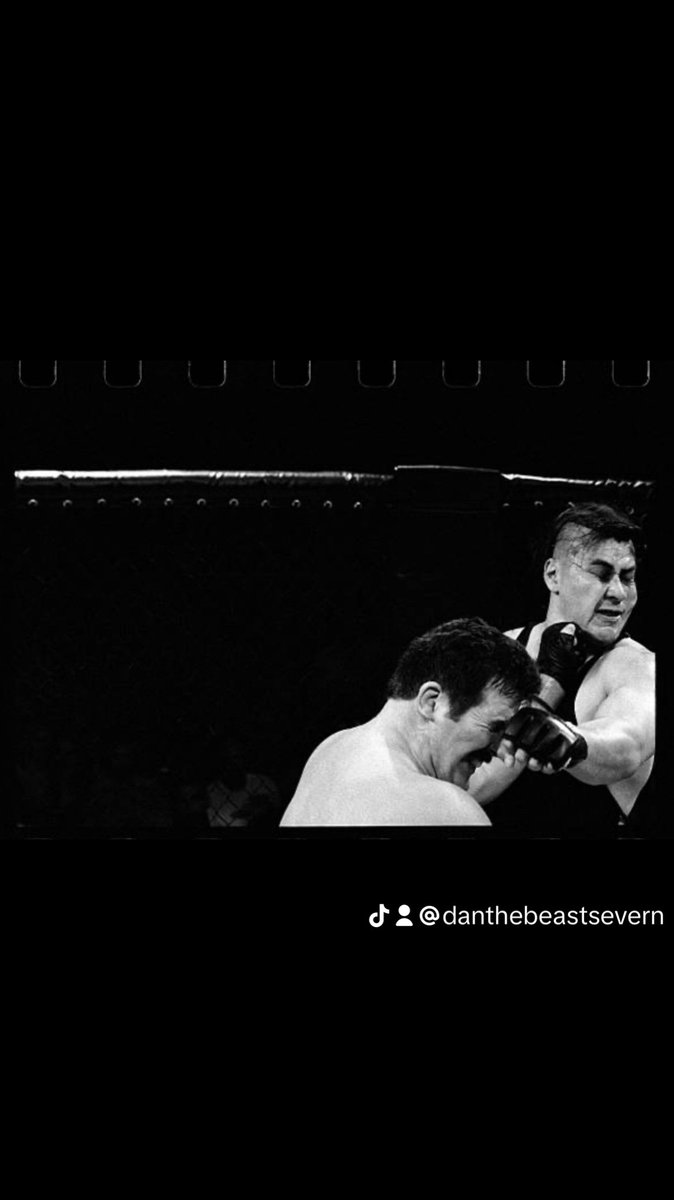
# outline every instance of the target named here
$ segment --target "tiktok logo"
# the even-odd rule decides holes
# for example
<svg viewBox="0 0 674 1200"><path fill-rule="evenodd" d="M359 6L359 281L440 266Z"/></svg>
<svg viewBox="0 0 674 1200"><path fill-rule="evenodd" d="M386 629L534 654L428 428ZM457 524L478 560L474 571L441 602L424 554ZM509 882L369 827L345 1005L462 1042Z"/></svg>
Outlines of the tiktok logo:
<svg viewBox="0 0 674 1200"><path fill-rule="evenodd" d="M370 925L374 927L381 927L384 922L384 915L390 913L390 910L380 903L379 909L370 915L369 920Z"/></svg>

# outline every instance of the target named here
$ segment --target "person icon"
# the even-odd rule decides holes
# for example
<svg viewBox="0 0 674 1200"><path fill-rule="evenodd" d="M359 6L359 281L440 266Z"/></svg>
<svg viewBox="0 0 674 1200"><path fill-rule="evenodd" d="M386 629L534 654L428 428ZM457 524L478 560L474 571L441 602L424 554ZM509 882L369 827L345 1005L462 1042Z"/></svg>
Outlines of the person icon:
<svg viewBox="0 0 674 1200"><path fill-rule="evenodd" d="M396 926L412 926L413 922L409 919L410 907L409 905L403 904L398 909L401 918L396 922Z"/></svg>

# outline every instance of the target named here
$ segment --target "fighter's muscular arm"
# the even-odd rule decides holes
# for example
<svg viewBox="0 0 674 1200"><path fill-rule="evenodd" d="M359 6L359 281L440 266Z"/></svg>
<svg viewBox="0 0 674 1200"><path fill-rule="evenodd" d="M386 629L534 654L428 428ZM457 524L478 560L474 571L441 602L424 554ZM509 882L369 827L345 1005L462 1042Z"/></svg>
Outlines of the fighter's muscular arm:
<svg viewBox="0 0 674 1200"><path fill-rule="evenodd" d="M423 800L420 793L420 802L415 818L409 823L422 825L453 826L463 825L472 826L491 826L491 822L478 803L461 789L451 784L439 785L434 781L435 786L432 792L426 787L427 798Z"/></svg>
<svg viewBox="0 0 674 1200"><path fill-rule="evenodd" d="M580 781L592 785L613 785L629 779L653 756L655 745L655 718L654 655L642 646L624 644L602 659L598 674L583 696L579 693L575 708L581 720L574 724L566 721L566 726L585 740L587 753L582 760L566 769ZM550 775L555 769L536 758L535 751L527 752L528 729L524 729L521 741L516 749L511 741L503 740L497 754L507 763L513 761L534 771Z"/></svg>
<svg viewBox="0 0 674 1200"><path fill-rule="evenodd" d="M653 654L639 646L632 653L608 655L603 666L606 694L592 714L572 727L580 732L587 742L588 752L586 759L568 771L582 782L592 785L611 784L630 777L655 751L655 659Z"/></svg>

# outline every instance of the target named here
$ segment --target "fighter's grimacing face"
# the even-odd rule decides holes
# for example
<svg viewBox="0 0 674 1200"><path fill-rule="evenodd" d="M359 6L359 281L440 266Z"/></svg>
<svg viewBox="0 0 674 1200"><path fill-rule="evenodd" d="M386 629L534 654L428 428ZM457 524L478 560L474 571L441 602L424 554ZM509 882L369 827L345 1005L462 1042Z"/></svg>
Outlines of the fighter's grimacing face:
<svg viewBox="0 0 674 1200"><path fill-rule="evenodd" d="M502 738L504 729L518 707L518 703L505 695L500 689L489 686L484 691L479 702L456 720L451 717L449 702L444 694L438 709L438 720L434 728L432 751L433 766L436 777L466 790L471 776L476 768L493 757Z"/></svg>
<svg viewBox="0 0 674 1200"><path fill-rule="evenodd" d="M637 602L636 575L636 562L631 544L611 539L594 544L570 543L546 563L545 574L546 582L553 595L554 619L572 621L598 640L610 644L618 638Z"/></svg>

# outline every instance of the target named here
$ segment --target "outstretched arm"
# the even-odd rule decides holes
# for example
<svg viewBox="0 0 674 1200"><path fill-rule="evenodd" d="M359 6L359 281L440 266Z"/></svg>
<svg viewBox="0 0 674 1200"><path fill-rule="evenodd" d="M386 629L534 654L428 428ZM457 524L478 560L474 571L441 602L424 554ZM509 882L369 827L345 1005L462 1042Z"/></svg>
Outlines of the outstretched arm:
<svg viewBox="0 0 674 1200"><path fill-rule="evenodd" d="M582 782L594 785L615 783L632 775L642 764L653 755L655 747L655 695L654 682L641 679L617 689L599 706L593 719L575 726L587 742L588 754L585 760L568 771Z"/></svg>
<svg viewBox="0 0 674 1200"><path fill-rule="evenodd" d="M567 722L568 728L583 737L587 745L587 756L575 765L567 768L569 774L589 785L610 785L629 778L653 756L655 744L655 656L641 647L639 652L607 661L605 668L605 697L588 719L575 724ZM525 768L551 775L556 769L531 756L523 747L516 748L511 741L504 739L498 749L498 757L475 772L469 786L470 794L481 804L486 804L500 794L516 780Z"/></svg>
<svg viewBox="0 0 674 1200"><path fill-rule="evenodd" d="M654 655L645 651L606 663L605 696L589 719L573 724L566 722L570 729L583 736L587 745L587 756L567 771L580 781L592 785L608 785L629 778L653 755L655 747L655 696ZM548 775L554 770L529 754L521 747L516 749L511 742L504 740L498 752L508 766L519 765Z"/></svg>

